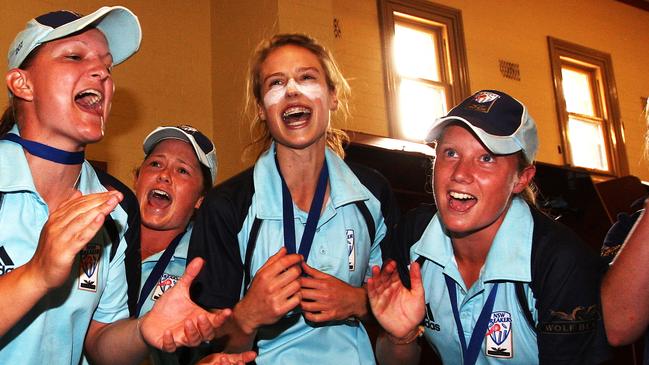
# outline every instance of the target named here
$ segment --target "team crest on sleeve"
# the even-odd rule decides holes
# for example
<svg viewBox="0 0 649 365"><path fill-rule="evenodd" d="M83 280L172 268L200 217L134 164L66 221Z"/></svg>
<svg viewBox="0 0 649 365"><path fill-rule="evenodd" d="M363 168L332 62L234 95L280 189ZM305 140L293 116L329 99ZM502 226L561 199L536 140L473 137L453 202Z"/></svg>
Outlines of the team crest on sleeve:
<svg viewBox="0 0 649 365"><path fill-rule="evenodd" d="M486 336L486 355L488 356L500 358L512 358L513 354L512 327L512 318L510 312L501 311L492 312L488 326L488 330Z"/></svg>
<svg viewBox="0 0 649 365"><path fill-rule="evenodd" d="M348 253L349 271L354 271L355 269L355 239L354 232L352 229L348 229L347 231L346 229L346 238L348 249Z"/></svg>
<svg viewBox="0 0 649 365"><path fill-rule="evenodd" d="M80 253L79 278L78 285L78 289L94 292L98 291L97 290L99 275L99 266L101 255L102 245L89 243Z"/></svg>
<svg viewBox="0 0 649 365"><path fill-rule="evenodd" d="M176 284L179 279L179 276L172 275L165 273L163 273L160 278L153 291L151 298L154 302L155 301L160 298L166 291L170 289Z"/></svg>

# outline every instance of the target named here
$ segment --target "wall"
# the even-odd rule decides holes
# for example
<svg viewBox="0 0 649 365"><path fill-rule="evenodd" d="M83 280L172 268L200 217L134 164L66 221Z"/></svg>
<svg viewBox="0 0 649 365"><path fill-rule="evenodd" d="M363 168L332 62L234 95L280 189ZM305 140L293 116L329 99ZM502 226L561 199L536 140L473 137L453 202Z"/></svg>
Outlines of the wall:
<svg viewBox="0 0 649 365"><path fill-rule="evenodd" d="M235 1L213 1L211 10L212 22L212 61L213 105L214 124L213 139L217 149L219 161L218 182L241 171L253 162L242 160L242 150L250 142L249 125L250 118L244 114L245 97L245 85L249 60L259 41L277 32L278 22L277 23L278 6L276 1L239 0Z"/></svg>
<svg viewBox="0 0 649 365"><path fill-rule="evenodd" d="M622 120L624 126L630 173L649 181L649 164L641 158L645 124L641 117L641 97L649 96L649 75L643 67L649 57L649 12L641 10L613 0L595 0L587 2L572 0L527 1L507 0L491 2L479 2L467 0L440 0L436 2L462 11L471 89L497 88L512 94L525 103L538 124L541 142L538 160L560 165L564 162L558 151L560 137L553 90L547 41L548 35L608 53L612 56ZM321 1L306 15L298 10L311 1L283 1L294 6L294 11L280 14L282 24L290 24L292 29L308 32L323 38L323 42L330 46L344 73L352 86L353 118L348 124L349 129L387 136L388 129L384 90L383 69L376 0L339 0ZM506 79L499 74L499 59L520 64L521 81ZM333 18L337 18L342 32L341 38L333 38ZM312 20L319 7L321 16L330 22Z"/></svg>
<svg viewBox="0 0 649 365"><path fill-rule="evenodd" d="M383 67L376 0L289 0L193 1L189 3L167 0L152 3L144 0L123 0L122 4L130 8L139 16L143 29L143 41L141 51L114 71L117 89L105 141L89 148L88 157L108 161L109 171L127 183L131 183L131 171L142 159L141 142L146 134L162 121L191 123L214 138L219 156L219 182L250 165L241 159L242 148L249 142L248 119L243 116L244 88L248 60L254 47L260 40L277 32L302 32L314 35L331 49L352 87L352 118L342 127L387 137L388 126L384 92ZM466 0L439 0L436 2L462 10L471 89L498 88L507 91L526 103L539 126L541 141L539 161L562 164L557 148L560 143L547 44L547 35L609 53L612 57L631 173L649 181L649 162L640 160L645 126L641 116L641 96L649 96L649 74L644 66L649 58L649 13L613 0L594 0L587 2L572 0L478 2ZM69 8L88 13L104 3L97 1L57 1L29 0L21 2L3 2L0 11L0 45L7 47L16 33L31 16L55 9ZM499 73L498 59L520 64L521 81L506 80ZM338 20L341 36L334 37L333 18ZM0 106L4 107L6 101L1 96ZM1 57L0 66L4 67L6 61Z"/></svg>

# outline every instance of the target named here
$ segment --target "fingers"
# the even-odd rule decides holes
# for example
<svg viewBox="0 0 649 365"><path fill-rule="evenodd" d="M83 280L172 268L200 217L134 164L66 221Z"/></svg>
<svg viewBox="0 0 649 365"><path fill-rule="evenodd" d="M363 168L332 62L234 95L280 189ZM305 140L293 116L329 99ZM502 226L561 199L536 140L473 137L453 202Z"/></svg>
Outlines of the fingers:
<svg viewBox="0 0 649 365"><path fill-rule="evenodd" d="M182 344L193 347L199 345L202 341L200 332L195 324L190 320L188 319L184 321L184 328L185 340ZM208 337L209 340L213 335Z"/></svg>
<svg viewBox="0 0 649 365"><path fill-rule="evenodd" d="M91 194L84 196L80 196L75 193L76 197L65 202L50 215L46 229L46 234L51 233L56 236L65 237L66 241L71 241L85 245L97 232L102 225L105 217L114 209L122 198L121 194L117 192L108 192L106 193Z"/></svg>
<svg viewBox="0 0 649 365"><path fill-rule="evenodd" d="M252 361L256 358L256 353L252 351L248 351L238 354L233 354L219 353L210 355L200 360L196 365L233 365L231 364L242 365L248 363Z"/></svg>
<svg viewBox="0 0 649 365"><path fill-rule="evenodd" d="M278 258L276 253L275 259L267 261L255 275L250 291L262 290L263 295L271 295L282 288L288 285L300 277L302 270L299 264L302 260L301 256L296 254L288 255L283 255Z"/></svg>
<svg viewBox="0 0 649 365"><path fill-rule="evenodd" d="M331 313L327 312L304 312L303 314L306 320L317 323L325 322L334 320L335 319L333 315Z"/></svg>
<svg viewBox="0 0 649 365"><path fill-rule="evenodd" d="M303 300L301 290L298 282L294 281L288 285L283 288L278 295L277 306L276 314L284 314L297 307Z"/></svg>
<svg viewBox="0 0 649 365"><path fill-rule="evenodd" d="M276 261L269 265L265 264L270 274L274 276L287 270L292 267L296 267L298 273L301 273L301 269L299 265L303 260L302 256L297 254L293 254L289 255L286 255L280 258Z"/></svg>
<svg viewBox="0 0 649 365"><path fill-rule="evenodd" d="M163 334L162 341L162 350L166 352L174 352L176 349L176 345L171 331L169 330L165 330Z"/></svg>
<svg viewBox="0 0 649 365"><path fill-rule="evenodd" d="M278 252L271 256L262 267L269 266L273 264L283 257L287 255L287 251L285 247L281 247L278 251Z"/></svg>
<svg viewBox="0 0 649 365"><path fill-rule="evenodd" d="M241 354L243 362L247 363L252 361L256 358L257 354L253 351L248 351Z"/></svg>
<svg viewBox="0 0 649 365"><path fill-rule="evenodd" d="M205 318L209 318L208 322L210 327L214 329L221 327L228 317L230 317L232 313L231 309L222 309L224 310L219 310L215 312L208 312L208 316ZM199 330L200 328L201 323L199 323Z"/></svg>
<svg viewBox="0 0 649 365"><path fill-rule="evenodd" d="M106 215L112 211L119 202L123 199L123 195L116 191L100 193L90 194L83 196L78 191L73 194L71 198L63 202L56 210L51 213L51 217L55 217L63 220L67 218L66 222L72 221L77 216L87 215L90 211L94 209Z"/></svg>
<svg viewBox="0 0 649 365"><path fill-rule="evenodd" d="M318 270L313 268L307 264L305 263L307 262L302 261L301 264L302 270L309 276L317 279L318 278L324 278L330 276L330 275L324 273Z"/></svg>

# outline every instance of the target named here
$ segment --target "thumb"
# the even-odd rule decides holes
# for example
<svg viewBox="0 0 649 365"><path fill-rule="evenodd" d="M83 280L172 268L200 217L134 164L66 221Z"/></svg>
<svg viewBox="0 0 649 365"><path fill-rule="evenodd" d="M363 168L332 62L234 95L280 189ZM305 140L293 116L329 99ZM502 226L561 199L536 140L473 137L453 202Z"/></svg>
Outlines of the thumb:
<svg viewBox="0 0 649 365"><path fill-rule="evenodd" d="M417 262L413 262L410 267L410 272L411 290L415 292L419 295L419 294L423 294L424 290L423 291L423 286L420 268L419 264Z"/></svg>
<svg viewBox="0 0 649 365"><path fill-rule="evenodd" d="M325 274L316 269L315 269L310 266L304 261L302 261L302 268L304 272L305 273L309 276L313 277L314 278L321 278L325 277Z"/></svg>
<svg viewBox="0 0 649 365"><path fill-rule="evenodd" d="M183 275L182 276L179 281L182 285L186 285L187 287L191 286L192 282L201 271L204 264L204 260L200 257L196 257L188 264Z"/></svg>

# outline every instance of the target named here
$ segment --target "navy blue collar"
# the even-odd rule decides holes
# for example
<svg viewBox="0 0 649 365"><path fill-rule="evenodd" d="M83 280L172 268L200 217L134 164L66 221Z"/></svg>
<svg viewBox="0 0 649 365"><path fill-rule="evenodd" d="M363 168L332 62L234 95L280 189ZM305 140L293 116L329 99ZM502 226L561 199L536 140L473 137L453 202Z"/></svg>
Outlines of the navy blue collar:
<svg viewBox="0 0 649 365"><path fill-rule="evenodd" d="M71 152L62 150L34 141L26 140L15 134L11 133L7 133L6 135L0 138L0 140L8 140L19 144L31 154L40 158L62 164L71 165L75 165L83 163L85 159L85 151L77 152Z"/></svg>

